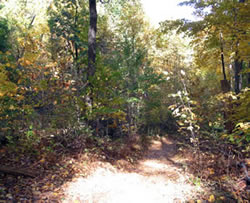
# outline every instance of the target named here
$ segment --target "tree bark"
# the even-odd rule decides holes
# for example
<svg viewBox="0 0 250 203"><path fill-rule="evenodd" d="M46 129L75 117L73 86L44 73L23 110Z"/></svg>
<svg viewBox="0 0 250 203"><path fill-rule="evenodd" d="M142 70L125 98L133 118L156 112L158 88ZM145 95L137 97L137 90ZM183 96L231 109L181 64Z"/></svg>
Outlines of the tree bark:
<svg viewBox="0 0 250 203"><path fill-rule="evenodd" d="M96 62L96 41L97 23L97 13L96 4L96 0L89 0L89 6L90 16L89 14L90 22L88 36L88 62L87 79L88 79L92 76L94 76L96 69L95 60Z"/></svg>
<svg viewBox="0 0 250 203"><path fill-rule="evenodd" d="M227 79L226 74L225 66L224 57L223 41L222 37L222 33L220 33L220 41L221 47L220 45L221 53L221 58L222 68L223 76L223 80L221 80L221 88L224 93L229 92L230 90L230 85Z"/></svg>
<svg viewBox="0 0 250 203"><path fill-rule="evenodd" d="M221 51L221 58L222 68L224 80L227 81L225 68L224 55L223 43L222 39L223 41L222 37L222 33L220 33L220 39L221 47L220 45Z"/></svg>
<svg viewBox="0 0 250 203"><path fill-rule="evenodd" d="M247 78L248 82L248 86L250 89L250 73L247 74L248 80ZM248 64L248 69L250 69L250 60Z"/></svg>
<svg viewBox="0 0 250 203"><path fill-rule="evenodd" d="M78 41L78 35L77 37L76 32L74 32L74 36L75 34L74 38L75 38L74 42L75 54L74 59L75 65L76 63L78 77L79 77L80 71L80 69L78 63L78 43L77 45ZM74 27L77 31L78 16L78 5L76 1L75 6L75 14L74 23Z"/></svg>
<svg viewBox="0 0 250 203"><path fill-rule="evenodd" d="M236 45L235 59L234 64L234 71L235 87L235 93L238 94L239 94L240 90L240 72L242 68L242 61L240 61L239 52L238 47L239 49L239 40L237 36ZM235 8L234 9L234 24L235 28L237 24L237 12ZM239 3L243 3L246 1L244 0L239 0Z"/></svg>
<svg viewBox="0 0 250 203"><path fill-rule="evenodd" d="M226 93L230 91L230 82L229 84L228 80L221 80L221 89L223 93Z"/></svg>
<svg viewBox="0 0 250 203"><path fill-rule="evenodd" d="M236 58L235 62L234 66L235 65L234 69L236 70L234 70L235 74L234 73L235 81L235 93L238 94L239 94L240 90L240 77L241 63L238 58L237 60Z"/></svg>

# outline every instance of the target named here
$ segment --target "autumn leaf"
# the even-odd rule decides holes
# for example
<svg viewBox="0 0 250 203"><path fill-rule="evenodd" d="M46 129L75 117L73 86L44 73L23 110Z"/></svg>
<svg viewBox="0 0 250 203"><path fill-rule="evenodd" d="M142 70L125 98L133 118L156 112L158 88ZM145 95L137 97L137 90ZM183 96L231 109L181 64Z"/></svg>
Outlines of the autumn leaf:
<svg viewBox="0 0 250 203"><path fill-rule="evenodd" d="M214 195L210 195L209 199L207 200L210 202L214 202L215 200L215 199Z"/></svg>

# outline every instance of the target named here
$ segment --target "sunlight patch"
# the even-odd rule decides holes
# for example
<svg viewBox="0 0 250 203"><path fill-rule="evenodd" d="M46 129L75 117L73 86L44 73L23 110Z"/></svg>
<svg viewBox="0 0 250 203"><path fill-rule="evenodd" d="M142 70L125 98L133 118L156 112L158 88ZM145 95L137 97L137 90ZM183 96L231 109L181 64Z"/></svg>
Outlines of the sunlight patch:
<svg viewBox="0 0 250 203"><path fill-rule="evenodd" d="M76 200L80 200L84 202L111 203L136 203L140 202L147 203L159 203L174 202L175 200L184 201L186 200L188 194L192 194L193 189L194 191L194 186L187 183L183 179L176 182L166 181L166 179L158 177L156 178L151 177L147 177L134 173L127 173L113 172L100 168L87 178L80 178L75 182L70 183L68 187L65 190L66 200L65 198L64 203Z"/></svg>
<svg viewBox="0 0 250 203"><path fill-rule="evenodd" d="M146 160L148 161L144 161L142 164L148 167L151 167L153 169L165 169L167 167L166 164L162 163L158 163L154 160Z"/></svg>

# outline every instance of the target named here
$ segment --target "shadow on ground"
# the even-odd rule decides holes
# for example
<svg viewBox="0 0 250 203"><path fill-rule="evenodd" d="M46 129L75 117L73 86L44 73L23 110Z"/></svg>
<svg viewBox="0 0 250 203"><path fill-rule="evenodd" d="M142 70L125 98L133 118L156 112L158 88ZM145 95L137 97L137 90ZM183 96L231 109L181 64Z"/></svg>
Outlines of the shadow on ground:
<svg viewBox="0 0 250 203"><path fill-rule="evenodd" d="M0 200L10 201L14 202L21 201L65 202L72 202L76 201L85 203L89 202L104 203L123 203L128 202L132 203L145 202L151 203L182 202L197 199L207 199L211 193L210 188L203 188L194 182L196 175L195 171L191 170L195 165L196 160L192 158L192 152L184 151L180 151L177 142L172 138L162 137L157 139L153 139L144 155L133 164L129 163L128 160L121 159L117 160L113 159L109 162L105 162L99 155L95 157L94 153L83 153L80 151L68 154L51 154L50 161L43 158L39 160L34 160L29 163L29 168L36 172L37 176L33 179L8 175L0 175ZM12 164L20 167L20 163L26 166L25 157L15 161L15 154L6 154L0 161L6 161L8 158L12 160ZM233 202L232 198L229 196L224 202Z"/></svg>

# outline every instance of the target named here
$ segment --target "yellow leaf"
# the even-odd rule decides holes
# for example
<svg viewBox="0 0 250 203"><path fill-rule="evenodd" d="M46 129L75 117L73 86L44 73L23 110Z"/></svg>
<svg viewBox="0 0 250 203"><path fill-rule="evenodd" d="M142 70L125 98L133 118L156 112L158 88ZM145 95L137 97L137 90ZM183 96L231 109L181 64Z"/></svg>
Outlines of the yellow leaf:
<svg viewBox="0 0 250 203"><path fill-rule="evenodd" d="M221 195L220 200L225 200L225 198L226 197L222 196Z"/></svg>
<svg viewBox="0 0 250 203"><path fill-rule="evenodd" d="M216 174L215 173L213 168L208 168L210 175Z"/></svg>
<svg viewBox="0 0 250 203"><path fill-rule="evenodd" d="M215 199L214 195L210 195L209 199L207 200L210 202L214 202L215 200Z"/></svg>
<svg viewBox="0 0 250 203"><path fill-rule="evenodd" d="M27 65L31 65L31 62L29 60L25 60L25 64Z"/></svg>
<svg viewBox="0 0 250 203"><path fill-rule="evenodd" d="M224 139L228 137L228 134L224 134L220 137L223 139Z"/></svg>
<svg viewBox="0 0 250 203"><path fill-rule="evenodd" d="M250 167L250 158L245 160L246 164L246 165Z"/></svg>

